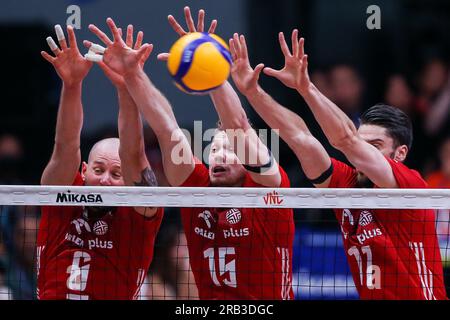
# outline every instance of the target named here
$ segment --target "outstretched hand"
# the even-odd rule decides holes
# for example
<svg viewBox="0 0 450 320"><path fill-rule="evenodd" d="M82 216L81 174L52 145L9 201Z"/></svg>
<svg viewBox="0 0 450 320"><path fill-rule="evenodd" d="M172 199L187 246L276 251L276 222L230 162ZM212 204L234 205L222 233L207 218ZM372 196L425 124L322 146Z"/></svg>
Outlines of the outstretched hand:
<svg viewBox="0 0 450 320"><path fill-rule="evenodd" d="M136 70L142 67L141 61L144 57L148 57L153 49L153 45L147 43L141 46L137 49L134 49L129 45L123 41L120 30L117 27L112 19L108 18L106 21L113 35L113 41L102 31L94 25L89 25L89 28L106 46L103 53L103 63L113 71L121 76L123 76ZM128 36L128 29L127 34Z"/></svg>
<svg viewBox="0 0 450 320"><path fill-rule="evenodd" d="M269 76L275 77L288 87L298 90L301 93L306 91L310 85L310 81L307 68L308 66L308 58L304 51L304 38L298 39L298 31L296 28L292 33L292 54L287 44L283 33L279 32L279 40L282 52L285 58L285 64L282 70L276 70L268 67L264 68L264 73Z"/></svg>
<svg viewBox="0 0 450 320"><path fill-rule="evenodd" d="M60 49L51 37L47 37L47 42L55 56L53 56L44 51L40 51L43 58L53 65L57 73L62 80L65 86L72 86L81 83L88 73L93 63L85 59L81 54L78 48L74 30L72 26L67 26L67 29L69 44L67 44L63 31L60 25L56 25L55 30L57 34L60 47Z"/></svg>
<svg viewBox="0 0 450 320"><path fill-rule="evenodd" d="M125 88L125 81L122 75L114 71L109 67L101 60L98 64L105 74L117 88ZM132 48L138 51L142 46L143 37L144 35L142 31L139 31L137 34L136 41L133 48L133 25L129 24L127 28L126 38L125 43L127 47ZM142 68L150 55L151 51L147 50L141 58L139 62L139 67ZM86 40L83 42L85 47L89 49L93 46L92 42ZM119 33L122 38L122 31L119 27Z"/></svg>
<svg viewBox="0 0 450 320"><path fill-rule="evenodd" d="M172 15L168 15L168 21L170 25L173 29L180 37L193 32L204 32L204 28L205 12L203 9L199 10L198 15L198 19L197 26L195 26L189 6L184 7L184 12L186 24L188 28L188 31L185 31L183 28ZM217 20L214 19L211 23L207 33L214 33L217 26ZM157 57L158 60L163 61L167 61L170 53L160 53Z"/></svg>
<svg viewBox="0 0 450 320"><path fill-rule="evenodd" d="M253 69L250 64L248 56L248 51L244 35L239 36L236 32L229 41L230 50L233 62L231 69L231 75L234 82L236 86L241 93L245 95L251 94L258 86L258 81L260 74L264 67L264 64L259 64Z"/></svg>

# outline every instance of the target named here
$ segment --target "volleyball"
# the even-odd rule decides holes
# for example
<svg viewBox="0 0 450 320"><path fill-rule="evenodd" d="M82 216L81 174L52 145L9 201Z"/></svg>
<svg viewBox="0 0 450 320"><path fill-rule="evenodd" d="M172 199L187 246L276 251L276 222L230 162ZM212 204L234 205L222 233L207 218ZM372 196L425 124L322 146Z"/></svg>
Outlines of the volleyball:
<svg viewBox="0 0 450 320"><path fill-rule="evenodd" d="M224 40L214 34L195 32L183 36L174 43L171 47L167 65L170 73L177 87L188 93L195 94L202 94L214 89L223 84L228 78L232 61L228 46Z"/></svg>

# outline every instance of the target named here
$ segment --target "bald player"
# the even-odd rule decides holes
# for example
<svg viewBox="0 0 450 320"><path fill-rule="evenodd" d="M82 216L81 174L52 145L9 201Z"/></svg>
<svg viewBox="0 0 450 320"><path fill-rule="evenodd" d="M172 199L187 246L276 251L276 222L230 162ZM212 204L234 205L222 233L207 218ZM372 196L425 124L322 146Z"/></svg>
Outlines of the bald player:
<svg viewBox="0 0 450 320"><path fill-rule="evenodd" d="M166 176L172 186L221 187L289 187L289 178L251 128L237 95L227 82L211 94L214 104L225 129L241 129L241 133L232 137L244 143L246 156L238 153L234 143L229 138L234 130L226 131L219 127L212 141L209 157L209 169L198 159L194 158L190 145L180 129L168 101L155 87L144 72L135 66L140 56L153 49L151 45L145 45L139 50L129 50L121 40L114 22L110 18L106 21L114 36L114 41L96 27L89 27L107 46L103 58L104 62L119 72L123 73L128 90L157 136L162 152ZM253 209L236 207L231 209L221 208L183 208L181 213L188 246L190 262L201 299L292 299L292 249L294 233L293 213L291 209ZM196 29L188 8L184 9L190 32L204 30L204 10L199 11L199 21ZM174 148L181 148L185 160L178 164L173 157ZM170 24L182 34L182 29L172 16L168 16ZM256 159L253 163L247 159Z"/></svg>
<svg viewBox="0 0 450 320"><path fill-rule="evenodd" d="M151 208L108 207L95 206L95 202L79 206L43 207L37 242L38 299L71 299L78 300L101 299L136 299L152 259L154 242L163 214L162 209ZM117 89L119 104L119 115L118 119L119 139L114 138L102 140L96 143L90 151L87 163L83 162L79 171L81 161L80 144L80 136L83 120L83 111L81 99L82 82L90 70L92 63L83 58L78 49L73 28L68 26L69 43L66 42L62 29L58 24L55 28L59 42L58 47L51 37L46 39L55 56L42 51L42 56L53 65L63 83L56 127L55 146L50 160L42 175L41 185L108 186L122 186L126 185L155 186L157 182L145 155L141 120L136 106L126 88L122 77L101 63L100 66ZM133 46L133 29L128 27L126 41L129 46ZM143 33L139 32L134 48L139 49L142 42ZM148 56L143 56L139 63L141 69ZM68 200L68 194L61 194L60 201Z"/></svg>

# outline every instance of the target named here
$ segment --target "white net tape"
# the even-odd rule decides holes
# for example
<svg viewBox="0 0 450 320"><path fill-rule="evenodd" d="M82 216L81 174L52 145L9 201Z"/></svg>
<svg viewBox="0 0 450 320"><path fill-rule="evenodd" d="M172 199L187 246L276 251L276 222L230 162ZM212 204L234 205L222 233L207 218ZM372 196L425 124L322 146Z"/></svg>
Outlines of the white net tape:
<svg viewBox="0 0 450 320"><path fill-rule="evenodd" d="M342 189L286 188L231 188L155 187L102 187L58 186L8 186L2 185L0 189L0 205L55 205L60 206L83 205L108 206L141 206L164 207L211 207L231 208L235 207L256 208L325 208L420 209L450 209L450 190L446 189Z"/></svg>

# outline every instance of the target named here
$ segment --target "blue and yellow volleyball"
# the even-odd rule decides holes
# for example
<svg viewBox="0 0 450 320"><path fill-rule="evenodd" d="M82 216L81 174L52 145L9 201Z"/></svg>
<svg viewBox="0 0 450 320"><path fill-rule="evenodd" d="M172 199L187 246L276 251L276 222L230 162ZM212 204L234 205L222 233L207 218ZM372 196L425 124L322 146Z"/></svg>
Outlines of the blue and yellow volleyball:
<svg viewBox="0 0 450 320"><path fill-rule="evenodd" d="M177 86L182 90L188 93L197 94L206 93L222 85L227 79L229 75L232 60L228 45L221 38L214 34L195 32L183 36L174 43L170 50L170 54L167 65L170 73Z"/></svg>

